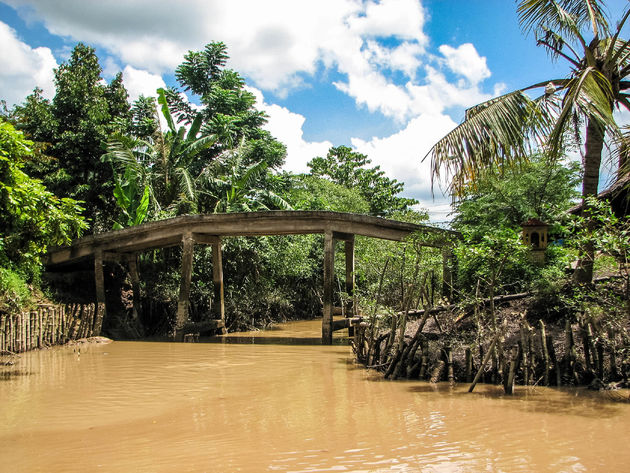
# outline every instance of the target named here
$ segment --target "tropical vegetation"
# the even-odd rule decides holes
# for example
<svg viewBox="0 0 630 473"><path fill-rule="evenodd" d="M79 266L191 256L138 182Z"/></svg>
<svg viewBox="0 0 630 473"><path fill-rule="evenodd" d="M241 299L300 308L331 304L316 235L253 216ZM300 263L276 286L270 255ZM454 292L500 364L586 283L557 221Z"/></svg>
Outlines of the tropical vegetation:
<svg viewBox="0 0 630 473"><path fill-rule="evenodd" d="M517 8L520 23L525 33L534 33L538 45L545 48L552 60L566 61L570 67L567 77L555 77L492 99L467 110L464 122L435 144L429 153L433 174L436 179L447 176L451 179L448 184L450 190L457 195L466 187L488 172L499 172L504 168L527 160L533 151L543 150L551 159L559 159L567 149L582 147L582 199L597 195L605 138L617 160L616 166L618 177L628 173L627 145L628 130L616 124L614 113L619 107L629 111L630 42L620 34L630 15L630 7L613 27L606 14L604 2L600 0L519 0ZM593 243L585 246L576 273L576 280L591 281L595 248Z"/></svg>

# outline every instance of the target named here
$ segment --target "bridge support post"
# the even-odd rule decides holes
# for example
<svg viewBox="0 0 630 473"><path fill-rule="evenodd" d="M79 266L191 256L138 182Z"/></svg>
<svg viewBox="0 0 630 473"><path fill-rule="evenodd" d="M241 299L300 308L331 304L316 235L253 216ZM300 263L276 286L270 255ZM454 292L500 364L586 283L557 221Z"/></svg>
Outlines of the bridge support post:
<svg viewBox="0 0 630 473"><path fill-rule="evenodd" d="M348 295L348 300L346 305L345 316L352 319L356 314L355 276L355 255L354 251L355 247L355 243L354 234L344 241L345 250L346 292ZM350 326L349 325L348 332L349 337L354 337L354 327Z"/></svg>
<svg viewBox="0 0 630 473"><path fill-rule="evenodd" d="M334 242L332 230L326 230L324 236L323 290L323 305L322 328L322 345L331 345L333 332L333 292L334 270Z"/></svg>
<svg viewBox="0 0 630 473"><path fill-rule="evenodd" d="M93 327L91 332L91 336L99 336L101 331L103 320L106 314L105 288L104 285L103 258L103 254L102 250L98 250L95 252L94 269L96 293L96 307Z"/></svg>
<svg viewBox="0 0 630 473"><path fill-rule="evenodd" d="M226 334L227 332L225 325L224 291L223 280L222 255L221 240L218 236L216 241L212 243L213 282L214 298L212 310L214 319L223 321L223 326L218 328L222 334Z"/></svg>
<svg viewBox="0 0 630 473"><path fill-rule="evenodd" d="M132 315L133 321L139 329L141 326L140 322L141 304L140 281L137 264L137 253L127 254L127 262L132 288L132 301L133 305L132 310Z"/></svg>
<svg viewBox="0 0 630 473"><path fill-rule="evenodd" d="M183 341L183 330L184 326L188 320L189 299L192 271L193 254L194 246L194 241L190 232L183 234L182 242L181 278L177 312L174 333L174 339L177 341Z"/></svg>

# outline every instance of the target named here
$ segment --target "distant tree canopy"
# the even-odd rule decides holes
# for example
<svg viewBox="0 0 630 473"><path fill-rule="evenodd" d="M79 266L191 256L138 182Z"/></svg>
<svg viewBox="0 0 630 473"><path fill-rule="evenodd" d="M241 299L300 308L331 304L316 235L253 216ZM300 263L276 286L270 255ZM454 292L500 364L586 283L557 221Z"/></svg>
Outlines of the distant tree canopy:
<svg viewBox="0 0 630 473"><path fill-rule="evenodd" d="M398 211L407 210L410 206L419 203L415 200L397 196L404 190L404 184L395 179L387 178L379 166L367 167L372 161L365 155L357 152L346 146L332 147L326 157L316 157L308 163L312 176L327 178L336 183L349 188L357 189L369 204L369 213L378 216L386 216Z"/></svg>

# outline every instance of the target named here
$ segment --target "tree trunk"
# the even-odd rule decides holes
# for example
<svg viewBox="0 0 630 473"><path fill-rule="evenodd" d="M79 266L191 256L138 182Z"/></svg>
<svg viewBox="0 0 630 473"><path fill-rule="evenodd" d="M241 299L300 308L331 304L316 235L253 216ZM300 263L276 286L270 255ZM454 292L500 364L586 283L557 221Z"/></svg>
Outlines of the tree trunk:
<svg viewBox="0 0 630 473"><path fill-rule="evenodd" d="M598 192L598 186L601 160L604 141L604 132L601 126L593 119L589 118L587 126L585 152L583 165L584 169L582 196L582 215L587 216L588 207L586 204L586 198L590 196L596 196ZM579 261L573 276L574 280L579 283L592 283L594 254L595 252L593 241L587 243L581 252ZM587 217L588 230L593 230L595 223L593 220Z"/></svg>

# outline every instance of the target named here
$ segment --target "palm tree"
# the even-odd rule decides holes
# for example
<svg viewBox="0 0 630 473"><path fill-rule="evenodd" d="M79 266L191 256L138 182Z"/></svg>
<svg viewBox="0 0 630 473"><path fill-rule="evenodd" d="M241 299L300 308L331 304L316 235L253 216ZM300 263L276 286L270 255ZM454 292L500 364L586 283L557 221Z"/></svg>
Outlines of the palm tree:
<svg viewBox="0 0 630 473"><path fill-rule="evenodd" d="M620 106L629 110L630 41L619 37L630 13L628 8L615 28L610 28L602 0L520 0L517 8L520 24L525 33L534 32L539 46L543 46L554 60L562 58L570 64L570 72L567 77L550 79L492 99L467 110L464 122L436 143L426 156L431 156L432 177L439 179L444 174L451 177L450 191L456 196L480 174L523 160L536 148L543 147L553 158L558 158L573 140L584 145L582 196L584 210L587 197L597 195L605 136L609 136L611 146L621 165L626 159L628 146L623 146L624 134L613 118L613 111ZM584 250L574 277L579 282L591 282L594 248L591 244ZM621 166L619 174L629 171ZM526 93L536 97L531 99Z"/></svg>

